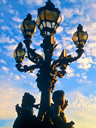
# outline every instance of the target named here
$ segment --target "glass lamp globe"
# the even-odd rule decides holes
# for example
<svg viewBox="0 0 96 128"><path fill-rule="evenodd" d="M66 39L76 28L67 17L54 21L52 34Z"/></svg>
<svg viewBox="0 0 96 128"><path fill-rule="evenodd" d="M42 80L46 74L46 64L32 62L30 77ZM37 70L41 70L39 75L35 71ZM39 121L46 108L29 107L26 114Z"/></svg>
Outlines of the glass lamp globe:
<svg viewBox="0 0 96 128"><path fill-rule="evenodd" d="M56 30L60 23L62 19L60 13L62 13L58 10L60 9L55 8L55 5L49 0L48 1L48 3L47 1L45 6L38 9L37 21L36 22L37 25L39 30L40 30L41 34L43 37L48 36L50 36L56 33Z"/></svg>
<svg viewBox="0 0 96 128"><path fill-rule="evenodd" d="M84 33L83 28L80 23L78 27L77 26L77 31L73 34L73 38L72 39L77 48L83 48L84 47L86 42L87 42L88 36L87 32L85 32Z"/></svg>
<svg viewBox="0 0 96 128"><path fill-rule="evenodd" d="M34 36L33 35L36 31L36 25L35 21L32 21L32 15L30 14L29 13L22 23L20 27L20 28L25 39L30 39Z"/></svg>
<svg viewBox="0 0 96 128"><path fill-rule="evenodd" d="M13 55L17 64L18 62L19 64L23 62L25 58L26 54L26 53L25 49L18 47L14 50Z"/></svg>

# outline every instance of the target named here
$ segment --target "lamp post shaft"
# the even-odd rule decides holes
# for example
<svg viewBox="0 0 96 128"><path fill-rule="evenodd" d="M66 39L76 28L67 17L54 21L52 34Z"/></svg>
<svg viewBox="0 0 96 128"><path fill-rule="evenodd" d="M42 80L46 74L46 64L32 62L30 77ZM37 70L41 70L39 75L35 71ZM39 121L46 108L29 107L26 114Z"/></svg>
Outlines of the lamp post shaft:
<svg viewBox="0 0 96 128"><path fill-rule="evenodd" d="M37 87L40 89L41 93L40 109L39 110L38 117L40 117L45 114L43 113L46 112L51 105L51 97L52 85L54 84L54 80L52 74L51 76L51 72L50 70L52 57L54 50L54 44L52 44L54 41L54 37L48 36L50 37L45 37L42 44L41 45L41 46L43 49L45 55L45 59L42 65L40 70L39 71L37 75L37 81L36 79L37 83Z"/></svg>
<svg viewBox="0 0 96 128"><path fill-rule="evenodd" d="M51 90L42 90L41 92L41 96L40 107L38 115L39 119L40 117L41 119L44 114L48 109L51 105ZM46 86L46 85L45 84L45 86Z"/></svg>

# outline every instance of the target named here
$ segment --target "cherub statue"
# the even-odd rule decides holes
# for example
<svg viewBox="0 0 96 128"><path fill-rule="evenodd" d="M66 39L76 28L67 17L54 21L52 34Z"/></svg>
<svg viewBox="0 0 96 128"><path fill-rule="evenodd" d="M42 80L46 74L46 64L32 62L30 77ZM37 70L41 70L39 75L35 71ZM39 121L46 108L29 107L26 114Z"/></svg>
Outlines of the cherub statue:
<svg viewBox="0 0 96 128"><path fill-rule="evenodd" d="M16 107L16 111L18 116L15 121L13 125L13 128L33 128L31 127L36 128L36 123L37 119L35 115L33 115L33 107L37 108L38 109L39 104L35 105L34 106L35 100L35 98L30 94L26 92L23 97L22 100L21 108L17 103Z"/></svg>
<svg viewBox="0 0 96 128"><path fill-rule="evenodd" d="M68 105L68 101L66 100L65 99L65 95L64 91L60 90L58 90L54 92L52 97L54 104L53 103L47 112L47 114L45 116L45 122L50 125L50 128L73 128L73 125L76 124L72 121L68 123L67 124L67 120L63 111L65 110ZM48 118L50 118L49 122L47 122Z"/></svg>

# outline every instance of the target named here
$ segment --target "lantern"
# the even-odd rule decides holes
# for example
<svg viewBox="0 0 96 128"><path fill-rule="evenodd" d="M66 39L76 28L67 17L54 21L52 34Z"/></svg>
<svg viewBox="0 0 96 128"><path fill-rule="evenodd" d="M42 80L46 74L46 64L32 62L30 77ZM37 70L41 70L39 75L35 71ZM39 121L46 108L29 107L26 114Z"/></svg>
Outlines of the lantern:
<svg viewBox="0 0 96 128"><path fill-rule="evenodd" d="M88 36L87 32L84 32L83 29L83 25L82 27L80 23L78 27L77 26L77 31L73 34L73 38L72 39L77 48L78 48L82 49L85 45L86 42L88 38Z"/></svg>
<svg viewBox="0 0 96 128"><path fill-rule="evenodd" d="M27 16L22 23L20 27L20 28L25 39L30 39L34 36L33 35L36 31L36 25L35 21L32 21L32 17L31 14L28 14Z"/></svg>
<svg viewBox="0 0 96 128"><path fill-rule="evenodd" d="M37 21L36 22L37 25L39 30L40 30L41 34L43 37L48 36L50 36L56 33L56 30L60 23L62 19L60 13L62 13L58 10L60 9L55 8L55 5L49 0L48 1L48 3L47 1L45 6L38 9Z"/></svg>
<svg viewBox="0 0 96 128"><path fill-rule="evenodd" d="M25 49L24 49L20 46L22 46L22 43L20 42L17 48L14 50L13 55L15 59L16 63L20 63L18 64L22 63L25 58L26 53Z"/></svg>

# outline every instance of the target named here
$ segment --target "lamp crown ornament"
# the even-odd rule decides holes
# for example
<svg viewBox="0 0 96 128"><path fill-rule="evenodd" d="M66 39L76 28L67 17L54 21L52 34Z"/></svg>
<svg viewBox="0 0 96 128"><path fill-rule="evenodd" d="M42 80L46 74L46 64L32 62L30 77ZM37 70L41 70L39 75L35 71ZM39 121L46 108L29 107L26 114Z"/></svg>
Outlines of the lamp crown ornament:
<svg viewBox="0 0 96 128"><path fill-rule="evenodd" d="M80 23L77 28L77 30L80 31L78 32L83 31L83 27Z"/></svg>

